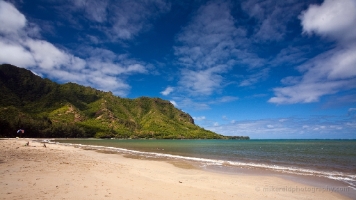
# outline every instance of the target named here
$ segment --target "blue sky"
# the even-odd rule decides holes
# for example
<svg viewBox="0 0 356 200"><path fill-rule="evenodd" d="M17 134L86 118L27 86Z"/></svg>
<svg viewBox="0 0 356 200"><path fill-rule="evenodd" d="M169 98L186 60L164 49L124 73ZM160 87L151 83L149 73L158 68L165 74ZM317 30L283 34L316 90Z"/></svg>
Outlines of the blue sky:
<svg viewBox="0 0 356 200"><path fill-rule="evenodd" d="M224 135L247 135L254 139L275 138L330 138L356 139L356 0L310 0L306 1L294 0L282 1L268 0L264 1L256 0L233 1L223 0L200 1L188 0L175 1L165 0L104 0L100 1L92 0L0 0L0 63L8 63L31 70L38 75L60 83L73 82L105 91L111 91L118 96L128 98L135 98L143 96L158 97L171 101L176 107L190 114L197 125Z"/></svg>

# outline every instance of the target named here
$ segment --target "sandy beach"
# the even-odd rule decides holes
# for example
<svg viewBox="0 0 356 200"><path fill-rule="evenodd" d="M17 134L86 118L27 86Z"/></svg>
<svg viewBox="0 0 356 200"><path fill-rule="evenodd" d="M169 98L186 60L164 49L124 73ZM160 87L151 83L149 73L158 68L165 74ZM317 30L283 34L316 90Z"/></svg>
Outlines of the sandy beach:
<svg viewBox="0 0 356 200"><path fill-rule="evenodd" d="M162 161L147 160L128 158L118 154L110 154L55 144L46 144L46 147L29 139L5 139L0 141L0 199L156 199L205 199L219 199L223 200L234 199L351 199L336 192L300 183L274 176L264 175L250 175L228 174L206 171L179 162L173 163ZM30 140L29 146L24 145Z"/></svg>

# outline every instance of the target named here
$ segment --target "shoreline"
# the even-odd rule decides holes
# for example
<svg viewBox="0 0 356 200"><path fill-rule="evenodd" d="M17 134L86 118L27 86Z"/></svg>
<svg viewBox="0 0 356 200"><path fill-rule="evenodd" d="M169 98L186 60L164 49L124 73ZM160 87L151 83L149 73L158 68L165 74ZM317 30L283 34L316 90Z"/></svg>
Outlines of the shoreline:
<svg viewBox="0 0 356 200"><path fill-rule="evenodd" d="M292 165L286 163L283 165L273 163L265 160L261 162L242 160L228 160L224 157L220 158L215 157L194 155L193 156L176 153L169 150L168 154L164 149L156 149L148 146L144 149L132 148L129 146L116 145L115 143L108 145L100 142L95 144L91 142L87 143L82 140L78 143L71 139L67 143L67 140L55 139L56 142L61 142L58 144L72 146L85 149L98 150L102 152L116 153L131 157L145 159L169 161L170 160L178 160L192 163L200 169L207 169L220 172L240 173L242 171L248 174L255 174L259 171L263 171L263 174L271 173L271 176L281 176L294 180L296 179L305 182L307 178L308 184L321 185L317 182L328 183L328 185L337 186L346 186L351 188L354 195L352 196L356 196L355 177L353 172L349 171L336 171L332 169L324 169L322 164L317 167L309 167L312 163L308 165L296 165L296 162ZM163 144L158 143L157 146L169 148ZM323 180L314 181L317 179L321 179ZM98 140L102 142L106 140Z"/></svg>
<svg viewBox="0 0 356 200"><path fill-rule="evenodd" d="M170 162L166 160L135 159L126 157L121 154L113 153L105 153L62 145L48 144L46 148L40 143L34 142L30 139L0 139L0 185L3 189L0 193L0 199L27 199L31 198L52 199L96 199L100 198L113 199L179 199L183 198L196 199L257 199L261 198L268 199L284 199L288 198L301 199L352 199L349 195L335 191L335 184L328 188L315 185L295 179L268 173L260 172L256 174L245 172L231 174L208 169L204 170L195 167L186 162L176 160ZM27 141L30 141L30 146L24 146Z"/></svg>

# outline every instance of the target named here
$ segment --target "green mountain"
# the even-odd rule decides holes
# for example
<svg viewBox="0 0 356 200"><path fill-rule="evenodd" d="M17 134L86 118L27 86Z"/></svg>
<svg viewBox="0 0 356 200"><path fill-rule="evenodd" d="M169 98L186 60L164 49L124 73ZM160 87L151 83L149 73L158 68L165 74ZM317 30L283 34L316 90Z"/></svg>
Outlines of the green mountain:
<svg viewBox="0 0 356 200"><path fill-rule="evenodd" d="M106 138L110 137L121 138L213 138L226 138L226 137L204 129L194 124L194 121L190 115L176 108L168 101L157 98L152 98L144 97L133 99L122 98L114 96L111 92L105 92L73 83L59 84L40 77L28 70L7 64L4 64L0 66L0 89L1 93L0 104L0 136L5 137L13 137L17 136L26 137L91 137ZM24 129L24 133L17 133L17 129Z"/></svg>

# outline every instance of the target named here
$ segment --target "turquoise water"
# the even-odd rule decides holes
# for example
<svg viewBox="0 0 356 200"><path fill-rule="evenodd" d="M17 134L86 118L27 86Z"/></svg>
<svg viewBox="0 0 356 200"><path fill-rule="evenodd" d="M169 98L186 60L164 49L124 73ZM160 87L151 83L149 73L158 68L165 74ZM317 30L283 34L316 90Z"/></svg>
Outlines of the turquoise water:
<svg viewBox="0 0 356 200"><path fill-rule="evenodd" d="M76 140L56 140L61 143L88 145L93 148L105 148L109 150L127 154L137 154L148 157L162 157L174 159L184 159L199 162L204 165L217 166L256 168L265 169L287 173L324 177L335 180L339 180L348 184L351 188L356 189L356 140L100 140L92 139Z"/></svg>

